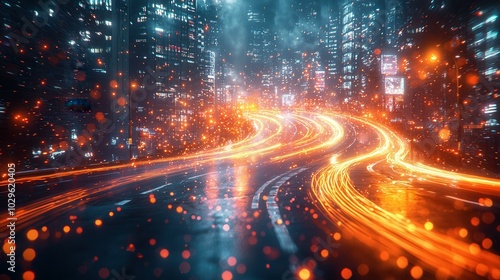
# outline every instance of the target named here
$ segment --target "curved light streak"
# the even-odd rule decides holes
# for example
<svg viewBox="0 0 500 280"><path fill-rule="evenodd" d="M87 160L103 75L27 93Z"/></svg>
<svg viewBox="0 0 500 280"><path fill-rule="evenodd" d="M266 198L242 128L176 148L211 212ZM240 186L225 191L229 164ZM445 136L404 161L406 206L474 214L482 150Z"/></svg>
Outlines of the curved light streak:
<svg viewBox="0 0 500 280"><path fill-rule="evenodd" d="M381 208L357 191L349 175L351 168L356 165L365 162L371 162L385 158L389 161L400 165L408 169L414 170L414 166L404 161L407 152L405 142L385 127L367 120L352 118L353 120L370 126L379 136L379 146L368 153L342 160L321 168L312 178L310 193L325 216L333 223L339 225L348 233L363 243L376 249L388 251L394 256L399 256L406 252L416 257L425 269L433 271L437 274L458 277L475 277L477 272L494 278L499 275L500 260L499 256L485 250L481 250L477 244L470 244L443 234L427 230L423 227L414 224L410 220ZM431 169L418 164L416 171L428 173ZM477 178L461 175L460 179L472 180L478 182ZM450 179L446 173L432 175Z"/></svg>

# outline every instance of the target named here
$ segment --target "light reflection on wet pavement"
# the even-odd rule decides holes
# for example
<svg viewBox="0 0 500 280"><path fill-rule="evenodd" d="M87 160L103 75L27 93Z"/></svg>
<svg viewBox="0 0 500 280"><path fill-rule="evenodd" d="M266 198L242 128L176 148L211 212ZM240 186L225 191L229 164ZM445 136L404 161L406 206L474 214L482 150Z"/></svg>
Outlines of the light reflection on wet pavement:
<svg viewBox="0 0 500 280"><path fill-rule="evenodd" d="M90 170L35 176L21 179L23 191L31 194L19 207L17 254L19 279L375 279L475 279L500 279L499 245L496 239L500 230L497 217L499 212L497 181L484 181L464 175L450 185L449 173L435 174L434 170L405 161L405 144L387 129L362 120L317 113L278 114L271 112L251 115L259 129L254 136L225 148L185 157ZM9 249L3 228L4 253ZM18 279L2 273L0 279Z"/></svg>

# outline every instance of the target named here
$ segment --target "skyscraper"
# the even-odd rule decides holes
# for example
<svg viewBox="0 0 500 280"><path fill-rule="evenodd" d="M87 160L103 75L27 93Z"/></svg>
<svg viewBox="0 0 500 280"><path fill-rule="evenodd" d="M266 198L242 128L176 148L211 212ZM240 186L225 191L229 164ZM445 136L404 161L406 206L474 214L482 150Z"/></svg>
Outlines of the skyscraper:
<svg viewBox="0 0 500 280"><path fill-rule="evenodd" d="M130 51L131 83L138 99L133 118L135 128L149 138L154 137L156 150L169 153L195 138L195 128L190 126L194 119L193 105L195 100L195 93L201 91L197 62L198 57L196 19L196 5L194 0L172 1L165 3L161 1L149 0L131 6L131 33L130 38L131 46Z"/></svg>
<svg viewBox="0 0 500 280"><path fill-rule="evenodd" d="M339 93L342 67L341 60L342 56L341 47L341 37L340 14L338 4L330 9L328 20L326 42L326 46L328 54L327 61L327 77L326 75L327 83L327 87L335 96L335 102L338 102Z"/></svg>

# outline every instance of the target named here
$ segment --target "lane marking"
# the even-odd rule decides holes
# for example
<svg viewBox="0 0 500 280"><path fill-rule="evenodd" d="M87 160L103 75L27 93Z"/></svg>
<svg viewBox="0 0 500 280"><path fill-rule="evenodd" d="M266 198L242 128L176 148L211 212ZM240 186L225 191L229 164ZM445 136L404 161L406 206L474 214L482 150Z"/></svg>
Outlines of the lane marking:
<svg viewBox="0 0 500 280"><path fill-rule="evenodd" d="M51 185L56 185L60 183L70 182L71 181L76 181L73 179L68 179L66 180L54 182L49 182L42 184L33 186L36 188L39 187L43 187Z"/></svg>
<svg viewBox="0 0 500 280"><path fill-rule="evenodd" d="M486 205L473 201L471 201L467 200L452 196L445 196L445 197L456 200L468 203L473 204L480 206L484 206Z"/></svg>
<svg viewBox="0 0 500 280"><path fill-rule="evenodd" d="M146 191L145 191L140 194L146 194L156 191L165 187L172 184L173 183L168 183L166 184L153 189Z"/></svg>
<svg viewBox="0 0 500 280"><path fill-rule="evenodd" d="M284 173L273 178L263 184L257 191L252 200L252 204L251 209L253 209L254 210L259 208L259 203L261 194L267 186L268 186L273 182L284 176L285 176L291 172L291 171Z"/></svg>
<svg viewBox="0 0 500 280"><path fill-rule="evenodd" d="M115 205L120 206L122 206L126 204L132 200L124 200L116 203L115 204Z"/></svg>
<svg viewBox="0 0 500 280"><path fill-rule="evenodd" d="M281 186L292 177L308 169L309 168L300 168L300 169L282 178L274 185L270 191L267 201L267 209L272 222L273 228L277 237L280 246L284 252L291 254L296 253L298 250L289 233L284 220L283 220L278 206L276 202L276 197L278 193L280 185Z"/></svg>
<svg viewBox="0 0 500 280"><path fill-rule="evenodd" d="M210 173L206 173L199 175L193 176L188 178L188 180L190 180L205 176L215 173L218 173L216 172L208 172Z"/></svg>

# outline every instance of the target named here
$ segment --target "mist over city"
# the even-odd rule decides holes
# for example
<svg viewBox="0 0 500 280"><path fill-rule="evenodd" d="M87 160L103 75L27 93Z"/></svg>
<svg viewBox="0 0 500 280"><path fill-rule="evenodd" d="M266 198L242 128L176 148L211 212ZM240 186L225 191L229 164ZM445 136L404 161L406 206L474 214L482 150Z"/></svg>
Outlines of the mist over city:
<svg viewBox="0 0 500 280"><path fill-rule="evenodd" d="M1 230L0 280L69 279L301 279L500 279L500 125L499 121L500 55L500 6L496 1L476 0L341 0L335 1L275 0L8 0L0 3L0 118Z"/></svg>

